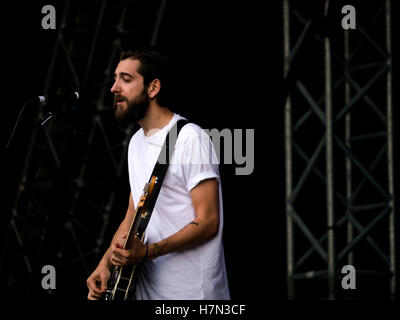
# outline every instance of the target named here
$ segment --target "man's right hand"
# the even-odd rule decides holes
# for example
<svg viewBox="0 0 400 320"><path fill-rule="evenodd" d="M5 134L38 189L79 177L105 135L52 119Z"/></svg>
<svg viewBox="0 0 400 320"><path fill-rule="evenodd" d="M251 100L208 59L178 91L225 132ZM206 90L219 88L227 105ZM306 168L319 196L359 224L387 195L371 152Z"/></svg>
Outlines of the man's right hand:
<svg viewBox="0 0 400 320"><path fill-rule="evenodd" d="M89 290L88 297L89 300L97 300L101 298L105 293L107 289L107 283L110 277L111 273L112 265L111 260L112 252L110 247L106 252L102 259L97 267L87 280L87 286ZM122 248L128 233L125 232L121 235L117 232L113 244L118 246Z"/></svg>
<svg viewBox="0 0 400 320"><path fill-rule="evenodd" d="M89 300L97 300L101 298L105 293L107 289L107 283L111 273L109 268L107 266L103 265L99 265L89 277L87 280L87 286L89 290L88 297Z"/></svg>

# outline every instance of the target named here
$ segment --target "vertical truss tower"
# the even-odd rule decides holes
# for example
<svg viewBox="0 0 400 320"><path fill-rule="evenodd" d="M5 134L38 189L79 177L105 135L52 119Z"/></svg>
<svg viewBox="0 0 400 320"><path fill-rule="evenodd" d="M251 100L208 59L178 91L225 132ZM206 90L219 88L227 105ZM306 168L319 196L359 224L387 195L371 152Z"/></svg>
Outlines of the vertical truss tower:
<svg viewBox="0 0 400 320"><path fill-rule="evenodd" d="M286 211L287 245L287 287L289 299L308 296L319 299L357 298L369 293L381 296L394 297L396 290L395 240L393 172L392 90L391 24L390 0L381 1L361 7L356 7L356 29L344 30L341 25L341 7L333 7L329 1L318 1L321 7L294 0L283 0L284 57L284 73L286 82L285 109ZM345 290L342 286L342 279L347 275L341 271L344 265L353 265L356 271L356 290Z"/></svg>

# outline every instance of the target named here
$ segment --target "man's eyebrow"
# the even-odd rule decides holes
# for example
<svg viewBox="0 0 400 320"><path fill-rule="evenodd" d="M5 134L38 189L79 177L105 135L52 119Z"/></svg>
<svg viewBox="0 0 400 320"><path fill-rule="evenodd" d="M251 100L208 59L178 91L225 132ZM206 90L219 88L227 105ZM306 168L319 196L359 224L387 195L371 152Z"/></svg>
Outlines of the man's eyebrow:
<svg viewBox="0 0 400 320"><path fill-rule="evenodd" d="M128 73L124 72L120 72L119 75L121 77L125 76L129 76L129 77L133 78L134 76ZM114 79L116 77L116 73L114 73Z"/></svg>

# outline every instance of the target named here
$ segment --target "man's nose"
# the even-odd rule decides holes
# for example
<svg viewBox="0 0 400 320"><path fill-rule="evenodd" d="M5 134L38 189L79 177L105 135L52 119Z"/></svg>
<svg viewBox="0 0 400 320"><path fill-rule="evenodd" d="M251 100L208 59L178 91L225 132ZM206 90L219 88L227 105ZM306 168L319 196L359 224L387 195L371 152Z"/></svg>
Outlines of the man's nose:
<svg viewBox="0 0 400 320"><path fill-rule="evenodd" d="M117 82L116 80L111 88L111 92L114 93L116 93L120 92L120 88L118 84L118 80Z"/></svg>

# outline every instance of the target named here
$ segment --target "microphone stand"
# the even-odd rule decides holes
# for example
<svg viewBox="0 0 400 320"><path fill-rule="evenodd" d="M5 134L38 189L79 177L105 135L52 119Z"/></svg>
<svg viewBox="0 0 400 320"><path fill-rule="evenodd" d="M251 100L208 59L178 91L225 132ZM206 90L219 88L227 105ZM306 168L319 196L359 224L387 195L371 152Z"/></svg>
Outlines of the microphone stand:
<svg viewBox="0 0 400 320"><path fill-rule="evenodd" d="M47 115L43 116L41 120L39 122L35 127L34 129L36 129L39 125L42 126L52 118L56 116L57 113L49 112L48 111Z"/></svg>
<svg viewBox="0 0 400 320"><path fill-rule="evenodd" d="M47 122L56 116L60 111L56 106L54 106L52 111L48 111L47 114L46 114L39 119L30 131L29 134L30 134L35 131L38 127L44 126ZM37 100L37 97L29 99L26 103L25 103L21 109L20 113L15 124L12 132L5 148L4 147L4 151L8 150L10 146L22 114L26 106L33 102L33 101ZM39 103L43 103L45 101L40 99L39 98Z"/></svg>

